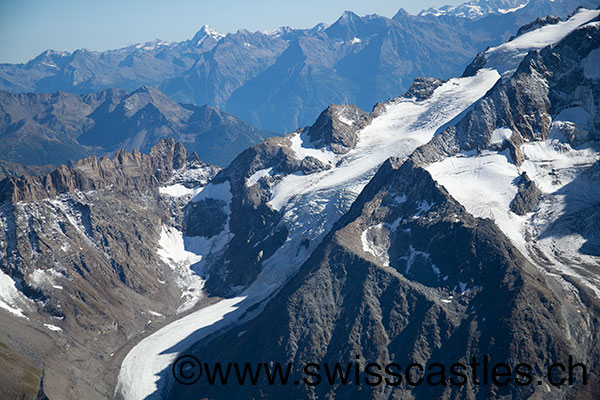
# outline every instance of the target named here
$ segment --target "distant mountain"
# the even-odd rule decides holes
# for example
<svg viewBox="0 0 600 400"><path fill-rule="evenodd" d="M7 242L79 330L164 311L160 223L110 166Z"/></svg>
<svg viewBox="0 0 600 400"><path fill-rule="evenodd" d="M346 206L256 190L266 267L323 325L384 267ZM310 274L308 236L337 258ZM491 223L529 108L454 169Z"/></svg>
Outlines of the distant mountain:
<svg viewBox="0 0 600 400"><path fill-rule="evenodd" d="M598 0L489 0L469 2L460 6L426 10L415 17L401 10L392 18L373 15L361 17L347 11L330 26L320 24L311 29L280 28L270 33L251 32L243 30L225 35L216 32L205 26L190 40L177 43L155 41L103 52L79 50L72 53L47 51L25 64L0 64L0 89L16 92L57 92L86 93L115 88L131 91L145 84L157 87L178 102L210 105L229 112L259 128L279 132L287 132L311 123L325 107L332 103L351 103L368 110L376 103L404 92L416 76L430 76L445 79L460 74L475 54L514 35L519 27L547 14L564 17L579 5L594 8L598 6Z"/></svg>
<svg viewBox="0 0 600 400"><path fill-rule="evenodd" d="M530 0L474 0L455 6L446 5L438 8L434 7L421 11L418 15L423 16L431 15L432 16L449 16L472 19L477 19L482 18L488 15L499 14L505 14L517 11L525 7L529 4Z"/></svg>
<svg viewBox="0 0 600 400"><path fill-rule="evenodd" d="M79 159L92 154L101 155L121 149L146 151L163 138L173 138L186 144L189 149L198 153L200 157L215 164L226 165L242 150L274 134L258 130L251 125L213 107L179 104L153 87L144 86L129 94L122 90L112 89L88 95L79 95L60 92L53 94L14 94L5 91L0 93L0 159L28 165L58 164Z"/></svg>
<svg viewBox="0 0 600 400"><path fill-rule="evenodd" d="M30 166L8 161L0 160L0 180L6 177L17 177L23 175L42 175L50 172L56 168L56 166L51 164L42 166L32 165Z"/></svg>

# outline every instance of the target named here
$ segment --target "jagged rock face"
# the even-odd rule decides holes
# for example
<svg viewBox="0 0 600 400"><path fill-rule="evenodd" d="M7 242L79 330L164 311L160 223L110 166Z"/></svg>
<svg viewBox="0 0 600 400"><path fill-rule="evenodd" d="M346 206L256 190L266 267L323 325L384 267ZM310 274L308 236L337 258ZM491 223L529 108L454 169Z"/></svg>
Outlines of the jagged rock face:
<svg viewBox="0 0 600 400"><path fill-rule="evenodd" d="M457 360L465 362L473 356L490 355L492 359L515 363L525 359L533 361L536 377L542 376L546 364L572 353L593 364L598 351L593 338L599 327L592 319L575 311L583 306L573 295L566 299L561 289L550 282L517 251L491 221L474 218L423 170L410 164L392 161L383 166L352 207L294 277L266 307L260 316L206 343L200 343L189 350L201 360L218 360L222 362L294 362L296 376L301 376L301 365L309 362L330 363L355 361L358 353L363 367L370 362L407 364L413 361L423 363L441 362L449 365ZM244 386L222 387L199 383L193 386L174 386L170 398L194 398L200 395L217 399L238 395L278 398L282 395L307 398L339 397L378 398L488 398L501 395L516 398L528 397L536 393L552 398L564 398L564 391L549 393L541 386L471 386L464 388L423 385L418 388L362 385L359 392L351 385L327 386ZM597 305L590 305L589 313L598 314Z"/></svg>
<svg viewBox="0 0 600 400"><path fill-rule="evenodd" d="M171 138L185 143L190 151L196 151L203 160L225 166L241 151L273 134L259 130L233 116L208 106L199 107L187 104L179 104L153 87L144 86L131 93L113 89L88 95L78 95L59 92L51 95L30 93L16 95L6 92L0 92L0 156L6 160L26 164L58 164L76 160L91 155L101 156L119 150L147 152L162 139Z"/></svg>
<svg viewBox="0 0 600 400"><path fill-rule="evenodd" d="M46 176L38 177L6 178L0 184L0 272L3 278L16 282L13 306L20 308L16 316L1 316L0 341L10 349L43 368L43 384L39 389L50 398L107 398L112 396L120 358L126 354L115 355L127 341L155 328L174 314L181 301L182 289L178 287L179 271L167 265L156 249L162 239L164 226L180 226L184 217L182 212L185 202L160 193L159 186L171 183L201 187L218 172L219 168L200 162L195 154L188 155L184 147L171 139L159 143L147 154L118 152L113 159L93 157L79 161L70 167L62 166ZM179 179L179 175L199 177L191 180ZM106 371L101 377L93 371Z"/></svg>
<svg viewBox="0 0 600 400"><path fill-rule="evenodd" d="M518 185L519 189L517 194L511 204L511 211L522 216L530 212L534 211L538 204L542 194L535 183L527 175L524 171L520 178L520 181Z"/></svg>
<svg viewBox="0 0 600 400"><path fill-rule="evenodd" d="M182 144L169 139L153 147L147 156L137 151L130 153L123 150L116 153L112 160L106 157L98 159L94 156L77 161L72 167L62 165L50 174L43 176L24 176L20 178L7 178L0 182L0 201L17 202L21 201L32 202L54 197L58 194L79 191L101 190L109 187L118 190L122 190L126 188L142 190L157 187L159 183L163 182L177 169L181 168L185 163L188 157L185 149ZM201 163L195 154L191 156L196 163Z"/></svg>

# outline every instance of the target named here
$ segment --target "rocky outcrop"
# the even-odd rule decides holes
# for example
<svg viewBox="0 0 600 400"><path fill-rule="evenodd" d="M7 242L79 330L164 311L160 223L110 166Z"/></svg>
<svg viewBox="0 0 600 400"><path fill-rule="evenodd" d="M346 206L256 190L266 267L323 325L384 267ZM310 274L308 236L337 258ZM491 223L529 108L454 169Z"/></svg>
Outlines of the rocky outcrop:
<svg viewBox="0 0 600 400"><path fill-rule="evenodd" d="M408 98L414 98L418 101L426 100L432 96L434 91L446 81L435 78L417 77L413 82L406 93L402 96Z"/></svg>
<svg viewBox="0 0 600 400"><path fill-rule="evenodd" d="M0 201L7 202L17 202L22 201L31 202L54 197L59 194L80 191L101 190L109 187L116 190L156 188L160 184L170 178L174 170L181 168L187 162L199 165L208 165L199 160L196 154L188 155L185 149L181 143L175 143L173 139L168 139L160 142L151 149L148 155L135 151L129 153L123 150L117 152L112 159L105 157L99 159L94 156L79 160L70 166L62 165L52 172L43 176L23 176L19 178L10 177L0 181Z"/></svg>
<svg viewBox="0 0 600 400"><path fill-rule="evenodd" d="M335 154L344 154L351 150L356 144L358 139L358 132L371 122L371 117L357 106L349 105L331 105L324 111L323 111L314 124L308 129L307 134L314 146L318 148L328 146Z"/></svg>
<svg viewBox="0 0 600 400"><path fill-rule="evenodd" d="M529 178L525 172L523 172L518 183L518 192L510 205L510 210L519 215L524 215L534 210L540 199L542 194L535 183Z"/></svg>

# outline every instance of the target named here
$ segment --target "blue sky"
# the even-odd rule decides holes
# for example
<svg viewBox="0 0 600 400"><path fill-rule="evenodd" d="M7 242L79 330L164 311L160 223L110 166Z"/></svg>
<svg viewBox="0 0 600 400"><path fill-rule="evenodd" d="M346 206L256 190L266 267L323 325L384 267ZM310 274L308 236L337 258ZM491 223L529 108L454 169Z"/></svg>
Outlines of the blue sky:
<svg viewBox="0 0 600 400"><path fill-rule="evenodd" d="M461 0L303 0L299 1L271 0L213 0L209 1L197 0L164 1L148 0L0 0L0 62L25 62L48 48L71 51L78 48L87 48L93 50L104 50L156 39L179 41L190 38L204 23L221 32L233 32L241 28L263 31L286 25L296 28L311 27L320 22L330 23L336 20L344 10L350 10L362 15L374 13L391 17L402 7L413 14L432 5L459 4Z"/></svg>

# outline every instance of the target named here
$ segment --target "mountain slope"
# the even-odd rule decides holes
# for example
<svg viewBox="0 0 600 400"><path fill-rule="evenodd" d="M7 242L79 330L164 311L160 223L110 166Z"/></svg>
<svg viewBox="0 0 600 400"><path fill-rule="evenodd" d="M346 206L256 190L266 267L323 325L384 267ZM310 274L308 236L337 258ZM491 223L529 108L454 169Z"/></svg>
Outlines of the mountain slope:
<svg viewBox="0 0 600 400"><path fill-rule="evenodd" d="M209 294L227 298L191 314L151 335L132 349L123 362L116 391L124 398L142 398L158 396L172 384L170 365L177 354L193 343L230 324L235 324L255 316L286 280L290 279L316 248L335 222L346 212L386 158L393 155L408 156L414 149L430 140L438 129L456 117L490 89L499 77L495 71L483 71L476 76L443 82L428 80L426 86L440 88L436 93L418 103L411 95L415 92L426 93L421 82L405 97L396 98L380 105L369 115L354 106L335 106L325 110L314 125L281 137L272 138L243 152L191 201L199 205L196 219L201 225L211 202L226 211L216 230L202 235L207 239L219 241L223 245L211 250L190 246L189 250L203 257L200 268L208 277L204 288ZM199 234L183 232L187 237ZM188 221L195 215L187 214Z"/></svg>
<svg viewBox="0 0 600 400"><path fill-rule="evenodd" d="M191 291L194 284L201 287L201 280L185 266L185 259L176 265L160 252L178 244L176 235L171 242L159 242L165 224L177 226L182 217L181 202L168 195L160 193L159 185L202 186L216 174L219 168L200 162L195 155L188 155L182 145L166 140L153 147L149 154L118 152L113 159L92 157L78 161L70 167L62 166L46 176L36 177L8 178L0 181L0 340L10 353L19 355L23 366L31 365L41 371L43 378L39 391L51 398L107 398L112 396L117 369L128 342L203 301L201 293Z"/></svg>

